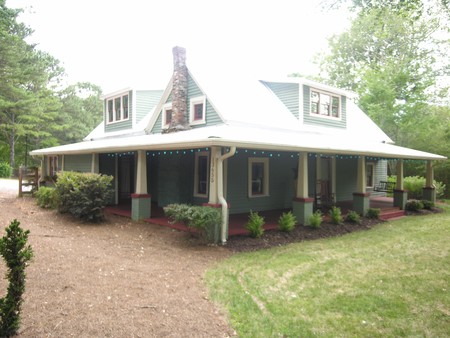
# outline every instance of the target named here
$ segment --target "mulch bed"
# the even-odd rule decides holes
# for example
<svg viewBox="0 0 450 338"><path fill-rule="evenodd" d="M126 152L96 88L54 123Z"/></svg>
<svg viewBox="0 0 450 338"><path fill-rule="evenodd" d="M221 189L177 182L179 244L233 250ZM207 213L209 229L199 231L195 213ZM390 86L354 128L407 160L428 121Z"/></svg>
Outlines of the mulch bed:
<svg viewBox="0 0 450 338"><path fill-rule="evenodd" d="M323 238L334 237L343 235L357 231L369 230L378 224L387 222L379 219L374 219L362 218L360 224L345 222L341 225L337 225L330 222L323 222L319 228L313 228L309 226L305 226L297 225L292 232L287 233L277 230L266 230L260 238L253 238L247 235L233 236L229 238L225 247L234 252L246 252L253 251L286 245L292 243ZM407 215L425 215L433 213L441 213L443 210L439 208L434 208L431 210L422 210L414 212L408 210Z"/></svg>

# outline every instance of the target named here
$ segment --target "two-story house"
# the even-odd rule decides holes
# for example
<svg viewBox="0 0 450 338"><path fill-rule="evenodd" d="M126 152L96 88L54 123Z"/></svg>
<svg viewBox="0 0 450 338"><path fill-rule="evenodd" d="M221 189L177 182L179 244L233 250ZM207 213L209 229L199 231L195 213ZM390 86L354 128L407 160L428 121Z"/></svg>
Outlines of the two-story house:
<svg viewBox="0 0 450 338"><path fill-rule="evenodd" d="M391 140L354 102L353 93L301 78L289 78L275 81L250 79L245 74L233 75L228 68L222 75L218 69L202 69L196 72L186 66L184 48L174 47L174 72L164 91L143 91L128 89L104 95L104 121L86 137L83 142L33 151L31 155L42 158L42 175L51 175L56 170L71 170L109 174L114 176L115 204L127 203L131 205L133 219L151 218L152 207L162 207L170 203L186 203L222 207L223 219L221 238L224 242L227 237L228 215L245 212L288 208L293 210L299 222L304 224L312 213L314 205L351 201L354 209L364 215L369 207L370 194L380 194L373 190L378 182L386 180L386 160L396 160L398 181L394 195L394 204L403 208L408 194L403 189L403 160L427 160L427 184L425 195L429 200L434 198L432 161L445 159L445 157L393 145Z"/></svg>

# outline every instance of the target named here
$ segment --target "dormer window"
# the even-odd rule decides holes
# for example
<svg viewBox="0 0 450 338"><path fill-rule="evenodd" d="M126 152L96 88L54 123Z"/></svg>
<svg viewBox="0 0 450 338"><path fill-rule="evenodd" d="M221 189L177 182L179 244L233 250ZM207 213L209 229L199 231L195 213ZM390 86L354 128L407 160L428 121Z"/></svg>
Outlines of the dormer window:
<svg viewBox="0 0 450 338"><path fill-rule="evenodd" d="M310 114L316 114L320 116L326 116L336 118L340 118L340 97L332 94L324 92L315 89L311 89L311 105Z"/></svg>
<svg viewBox="0 0 450 338"><path fill-rule="evenodd" d="M190 122L191 125L204 124L206 123L206 98L205 96L201 96L199 97L191 98L190 101L190 110L189 114Z"/></svg>
<svg viewBox="0 0 450 338"><path fill-rule="evenodd" d="M108 123L112 123L129 119L129 99L128 94L124 94L126 95L121 95L113 97L107 99L107 119Z"/></svg>

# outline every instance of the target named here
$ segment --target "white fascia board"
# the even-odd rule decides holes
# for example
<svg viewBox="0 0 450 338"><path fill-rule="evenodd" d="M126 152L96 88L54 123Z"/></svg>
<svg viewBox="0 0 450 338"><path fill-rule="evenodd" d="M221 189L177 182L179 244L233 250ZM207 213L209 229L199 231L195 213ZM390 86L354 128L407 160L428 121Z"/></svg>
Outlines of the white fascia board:
<svg viewBox="0 0 450 338"><path fill-rule="evenodd" d="M100 98L102 100L112 97L117 96L124 93L128 92L132 90L132 87L125 87L125 88L101 95Z"/></svg>
<svg viewBox="0 0 450 338"><path fill-rule="evenodd" d="M246 149L257 149L271 151L310 152L333 155L354 155L387 158L415 159L428 160L445 160L447 157L384 143L366 142L355 142L348 138L331 142L326 135L288 131L271 132L260 128L236 128L225 125L217 127L202 128L170 134L162 134L142 135L131 137L125 137L83 142L33 151L29 154L33 156L45 155L78 154L120 152L143 150L167 150L188 149L194 147L202 148L215 146L226 147L234 146Z"/></svg>

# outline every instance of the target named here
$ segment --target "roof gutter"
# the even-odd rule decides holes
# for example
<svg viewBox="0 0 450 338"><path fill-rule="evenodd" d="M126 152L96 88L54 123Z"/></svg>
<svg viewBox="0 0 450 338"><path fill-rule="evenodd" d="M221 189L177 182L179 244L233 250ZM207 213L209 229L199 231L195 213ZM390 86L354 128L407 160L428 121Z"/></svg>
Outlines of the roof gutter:
<svg viewBox="0 0 450 338"><path fill-rule="evenodd" d="M228 222L228 204L224 197L224 191L223 187L224 183L223 176L223 161L235 155L236 151L236 147L233 145L228 153L222 155L218 155L217 171L218 179L218 198L220 205L221 203L222 215L221 238L222 245L226 243L227 236Z"/></svg>

